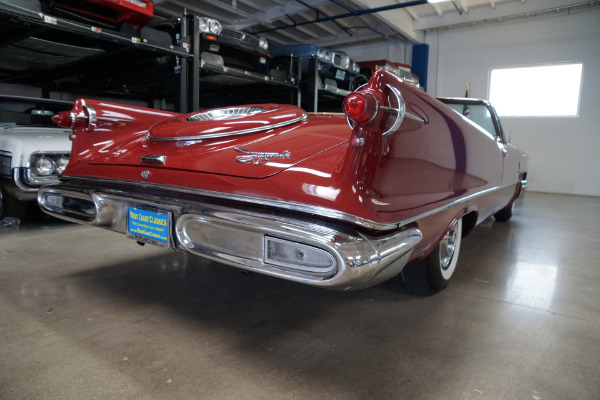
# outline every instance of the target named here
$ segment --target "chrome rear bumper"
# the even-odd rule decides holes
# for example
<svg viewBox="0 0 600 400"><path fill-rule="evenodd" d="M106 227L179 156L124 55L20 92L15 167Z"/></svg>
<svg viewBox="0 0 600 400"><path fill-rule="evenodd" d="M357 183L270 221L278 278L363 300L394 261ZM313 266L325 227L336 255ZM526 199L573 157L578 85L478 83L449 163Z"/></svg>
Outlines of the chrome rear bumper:
<svg viewBox="0 0 600 400"><path fill-rule="evenodd" d="M52 185L41 188L38 194L38 203L44 212L59 218L78 223L101 227L127 235L128 207L133 204L155 207L168 212L171 216L169 247L177 249L240 268L311 285L343 290L358 289L374 285L399 274L407 262L414 247L423 237L417 228L409 228L375 237L367 235L351 227L316 219L309 216L305 218L264 209L252 210L217 204L213 201L183 199L175 196L153 196L110 189L102 190L65 185ZM268 241L291 243L330 257L332 265L326 268L271 262L266 249Z"/></svg>

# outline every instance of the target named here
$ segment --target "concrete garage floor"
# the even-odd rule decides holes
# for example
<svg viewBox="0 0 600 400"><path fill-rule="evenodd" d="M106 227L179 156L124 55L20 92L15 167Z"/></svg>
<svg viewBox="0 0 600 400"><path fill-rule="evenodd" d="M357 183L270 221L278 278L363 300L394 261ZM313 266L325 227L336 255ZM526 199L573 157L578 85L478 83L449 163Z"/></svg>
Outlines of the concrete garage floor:
<svg viewBox="0 0 600 400"><path fill-rule="evenodd" d="M0 228L0 399L537 399L600 399L600 199L530 193L518 203L513 220L508 223L485 222L464 241L455 281L448 289L432 297L416 297L407 293L398 279L359 292L337 292L300 285L260 275L245 276L235 269L179 252L173 253L147 246L141 247L121 235L94 228L58 223L48 219L16 229Z"/></svg>

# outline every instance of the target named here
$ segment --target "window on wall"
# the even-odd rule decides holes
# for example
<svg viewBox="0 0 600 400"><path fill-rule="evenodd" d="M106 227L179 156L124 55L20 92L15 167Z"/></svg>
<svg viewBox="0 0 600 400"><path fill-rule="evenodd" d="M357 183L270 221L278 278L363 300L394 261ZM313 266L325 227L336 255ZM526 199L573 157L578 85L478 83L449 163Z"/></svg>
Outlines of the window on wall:
<svg viewBox="0 0 600 400"><path fill-rule="evenodd" d="M570 63L525 67L492 69L490 75L490 88L489 99L496 109L497 113L501 116L534 117L543 117L554 116L561 117L578 115L582 73L582 63Z"/></svg>

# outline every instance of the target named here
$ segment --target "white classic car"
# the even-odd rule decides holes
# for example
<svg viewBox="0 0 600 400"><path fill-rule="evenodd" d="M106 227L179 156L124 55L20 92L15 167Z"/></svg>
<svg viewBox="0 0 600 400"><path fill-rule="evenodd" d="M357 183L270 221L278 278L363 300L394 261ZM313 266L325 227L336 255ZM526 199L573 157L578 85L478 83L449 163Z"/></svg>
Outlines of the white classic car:
<svg viewBox="0 0 600 400"><path fill-rule="evenodd" d="M43 185L58 182L58 176L67 165L71 151L70 130L57 127L50 118L58 112L71 109L73 102L35 98L0 95L0 219L8 216L24 219L32 207L37 207L36 200L38 189Z"/></svg>

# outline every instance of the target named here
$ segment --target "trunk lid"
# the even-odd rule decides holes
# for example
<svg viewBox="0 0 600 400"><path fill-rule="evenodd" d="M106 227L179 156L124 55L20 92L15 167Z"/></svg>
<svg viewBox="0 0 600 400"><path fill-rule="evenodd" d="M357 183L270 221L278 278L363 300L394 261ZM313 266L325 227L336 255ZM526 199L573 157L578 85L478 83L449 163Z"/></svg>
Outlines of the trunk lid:
<svg viewBox="0 0 600 400"><path fill-rule="evenodd" d="M343 114L308 114L300 108L293 106L261 104L241 107L233 107L175 116L159 122L144 132L139 131L126 134L111 135L104 140L97 140L93 145L94 149L87 158L88 164L135 166L146 168L159 168L252 178L263 178L280 172L317 154L344 143L350 139L351 130Z"/></svg>

